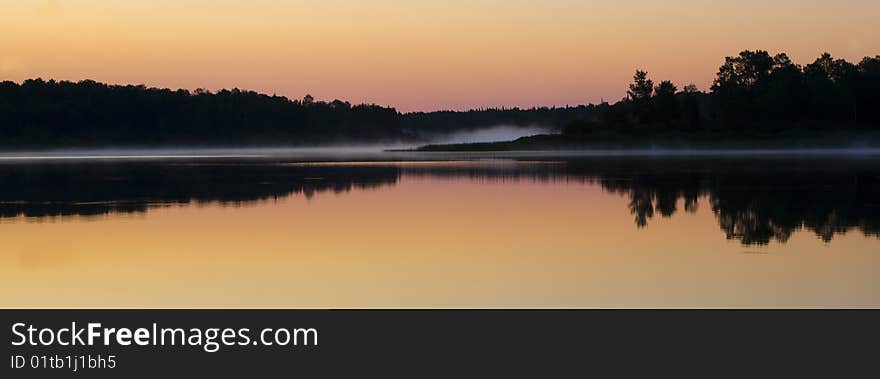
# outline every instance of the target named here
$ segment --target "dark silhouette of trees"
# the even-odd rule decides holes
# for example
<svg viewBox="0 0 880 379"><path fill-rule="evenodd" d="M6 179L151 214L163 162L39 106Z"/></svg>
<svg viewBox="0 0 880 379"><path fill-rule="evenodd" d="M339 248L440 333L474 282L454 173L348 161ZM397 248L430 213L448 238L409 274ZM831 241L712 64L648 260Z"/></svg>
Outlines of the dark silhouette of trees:
<svg viewBox="0 0 880 379"><path fill-rule="evenodd" d="M802 67L794 64L784 52L771 57L767 51L743 51L738 57L728 57L720 69L712 88L713 102L719 105L717 121L729 127L750 128L762 130L793 128L819 128L830 129L853 128L877 128L880 121L875 115L859 118L860 108L879 106L875 99L870 99L869 92L880 90L876 83L872 83L870 70L824 53L812 63ZM876 58L866 58L862 62L873 62Z"/></svg>
<svg viewBox="0 0 880 379"><path fill-rule="evenodd" d="M615 104L597 108L586 121L575 122L562 129L564 134L575 139L607 140L609 135L621 134L637 141L639 137L664 135L674 131L709 133L714 136L729 137L771 136L779 132L866 131L880 131L880 56L866 57L856 64L824 54L811 63L804 66L797 65L784 53L773 55L764 50L747 51L725 58L708 93L701 92L693 85L686 86L678 93L673 82L663 81L653 89L649 84L653 83L644 70L637 70L627 92L627 98Z"/></svg>
<svg viewBox="0 0 880 379"><path fill-rule="evenodd" d="M627 93L629 100L636 102L648 102L654 90L654 85L652 80L647 77L648 73L637 69L633 77L633 83L630 84Z"/></svg>
<svg viewBox="0 0 880 379"><path fill-rule="evenodd" d="M654 90L654 85L652 80L648 78L646 71L636 70L633 79L633 83L630 84L627 93L627 98L632 104L634 116L638 121L643 123L650 121L651 113L651 97Z"/></svg>
<svg viewBox="0 0 880 379"><path fill-rule="evenodd" d="M215 93L200 89L195 91L159 89L142 86L114 86L87 80L76 83L63 81L32 79L19 84L8 82L0 83L0 145L6 148L19 148L47 146L107 146L208 145L295 144L392 139L402 138L399 113L394 109L368 104L342 106L337 102L328 103L311 100L309 95L302 101L236 89L219 91Z"/></svg>
<svg viewBox="0 0 880 379"><path fill-rule="evenodd" d="M313 105L314 101L314 97L309 94L306 94L303 99L302 101L302 105L305 106L309 106Z"/></svg>
<svg viewBox="0 0 880 379"><path fill-rule="evenodd" d="M754 51L744 51L735 57L727 57L718 72L711 88L713 96L718 107L716 118L720 126L732 128L747 128L759 126L765 127L767 122L772 122L771 127L777 126L779 121L784 121L796 111L785 104L790 95L796 95L797 88L793 88L799 80L796 75L793 79L790 73L800 71L784 53L771 56L767 51L758 50Z"/></svg>
<svg viewBox="0 0 880 379"><path fill-rule="evenodd" d="M677 89L675 85L670 81L664 79L654 90L654 101L655 113L657 120L665 126L669 127L678 117L679 107L678 102L675 96Z"/></svg>
<svg viewBox="0 0 880 379"><path fill-rule="evenodd" d="M857 80L853 80L853 85L852 90L855 95L854 105L854 117L858 122L865 123L880 123L880 55L873 57L866 57L857 65L858 75Z"/></svg>
<svg viewBox="0 0 880 379"><path fill-rule="evenodd" d="M301 100L235 89L212 92L202 89L192 91L151 88L141 85L109 85L89 80L77 82L31 79L20 84L9 81L0 82L0 148L134 146L183 146L294 145L412 140L417 141L433 135L489 127L501 124L558 128L574 120L586 118L593 110L592 105L559 108L503 109L484 109L460 112L454 111L422 112L402 114L392 108L369 104L354 105L342 100L320 101L308 94Z"/></svg>
<svg viewBox="0 0 880 379"><path fill-rule="evenodd" d="M676 97L678 101L678 109L680 119L678 125L682 131L692 132L698 129L703 122L702 118L704 113L702 110L702 94L695 84L687 84Z"/></svg>
<svg viewBox="0 0 880 379"><path fill-rule="evenodd" d="M856 64L824 54L805 66L797 65L784 53L773 55L764 50L745 51L724 60L708 93L688 84L680 92L672 82L665 80L656 85L645 70L636 70L625 99L618 102L562 107L479 109L474 110L400 113L393 108L369 104L353 105L342 100L318 101L308 94L300 100L236 89L213 92L202 89L192 91L151 88L141 85L108 85L89 80L77 82L31 79L18 84L10 81L0 82L0 144L1 148L133 146L262 145L302 145L341 142L424 141L435 135L500 125L542 126L561 131L570 141L639 140L672 135L689 142L701 138L717 141L745 137L771 138L783 131L788 138L799 133L880 131L880 56L866 57Z"/></svg>
<svg viewBox="0 0 880 379"><path fill-rule="evenodd" d="M560 130L566 125L574 121L590 119L599 106L593 105L577 105L579 106L555 107L538 107L525 109L517 108L494 108L459 111L414 112L402 114L401 119L405 134L415 136L444 134L459 131L476 129L500 125L539 126Z"/></svg>

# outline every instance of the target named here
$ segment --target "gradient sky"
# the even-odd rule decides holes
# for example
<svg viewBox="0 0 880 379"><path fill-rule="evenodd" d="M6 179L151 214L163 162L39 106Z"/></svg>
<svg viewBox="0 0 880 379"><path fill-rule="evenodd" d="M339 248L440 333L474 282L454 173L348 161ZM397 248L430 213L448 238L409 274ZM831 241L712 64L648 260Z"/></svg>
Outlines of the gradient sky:
<svg viewBox="0 0 880 379"><path fill-rule="evenodd" d="M723 57L747 48L787 52L799 63L809 62L823 51L851 60L880 53L880 0L745 0L724 2L705 0L650 1L646 0L543 1L512 0L372 1L314 0L282 1L252 0L164 0L140 1L56 0L52 1L0 0L0 79L18 81L32 77L78 80L87 78L112 83L141 83L157 87L215 89L236 87L298 98L307 92L325 101L335 98L394 106L403 111L502 106L563 105L621 99L634 69L645 68L655 80L670 79L680 86L692 82L706 90Z"/></svg>

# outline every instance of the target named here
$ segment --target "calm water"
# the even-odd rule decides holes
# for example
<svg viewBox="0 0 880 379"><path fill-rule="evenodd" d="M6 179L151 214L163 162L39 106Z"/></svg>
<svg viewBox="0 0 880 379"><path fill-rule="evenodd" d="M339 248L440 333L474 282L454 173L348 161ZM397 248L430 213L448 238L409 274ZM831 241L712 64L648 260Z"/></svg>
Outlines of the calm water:
<svg viewBox="0 0 880 379"><path fill-rule="evenodd" d="M880 300L880 159L848 156L742 158L738 157L540 157L475 160L473 156L429 155L408 161L405 154L391 155L395 161L381 161L381 154L363 162L304 162L300 158L215 157L148 160L80 160L10 161L0 163L0 307L21 307L577 307L879 307Z"/></svg>

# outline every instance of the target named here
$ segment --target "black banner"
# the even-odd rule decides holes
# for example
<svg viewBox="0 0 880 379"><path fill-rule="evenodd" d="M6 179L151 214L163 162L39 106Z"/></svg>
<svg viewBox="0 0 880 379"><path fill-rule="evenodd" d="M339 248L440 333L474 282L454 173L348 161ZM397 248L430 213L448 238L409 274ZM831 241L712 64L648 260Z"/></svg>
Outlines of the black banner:
<svg viewBox="0 0 880 379"><path fill-rule="evenodd" d="M4 310L0 312L3 328L4 378L84 377L91 378L169 377L390 376L418 377L439 374L451 377L495 376L588 376L596 373L665 375L690 372L710 377L733 372L752 374L807 372L840 376L847 372L877 369L880 311L773 310L247 310Z"/></svg>

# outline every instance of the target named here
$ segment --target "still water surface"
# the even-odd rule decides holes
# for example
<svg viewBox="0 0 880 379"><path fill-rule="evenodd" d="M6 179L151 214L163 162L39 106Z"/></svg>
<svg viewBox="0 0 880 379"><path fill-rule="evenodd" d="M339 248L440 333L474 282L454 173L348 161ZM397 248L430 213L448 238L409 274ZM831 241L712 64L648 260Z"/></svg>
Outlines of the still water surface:
<svg viewBox="0 0 880 379"><path fill-rule="evenodd" d="M212 157L122 161L59 160L0 163L0 307L728 307L879 307L880 298L880 159L861 157L592 157L566 158L558 156L494 159L438 155L417 160L330 162L305 162L301 159Z"/></svg>

